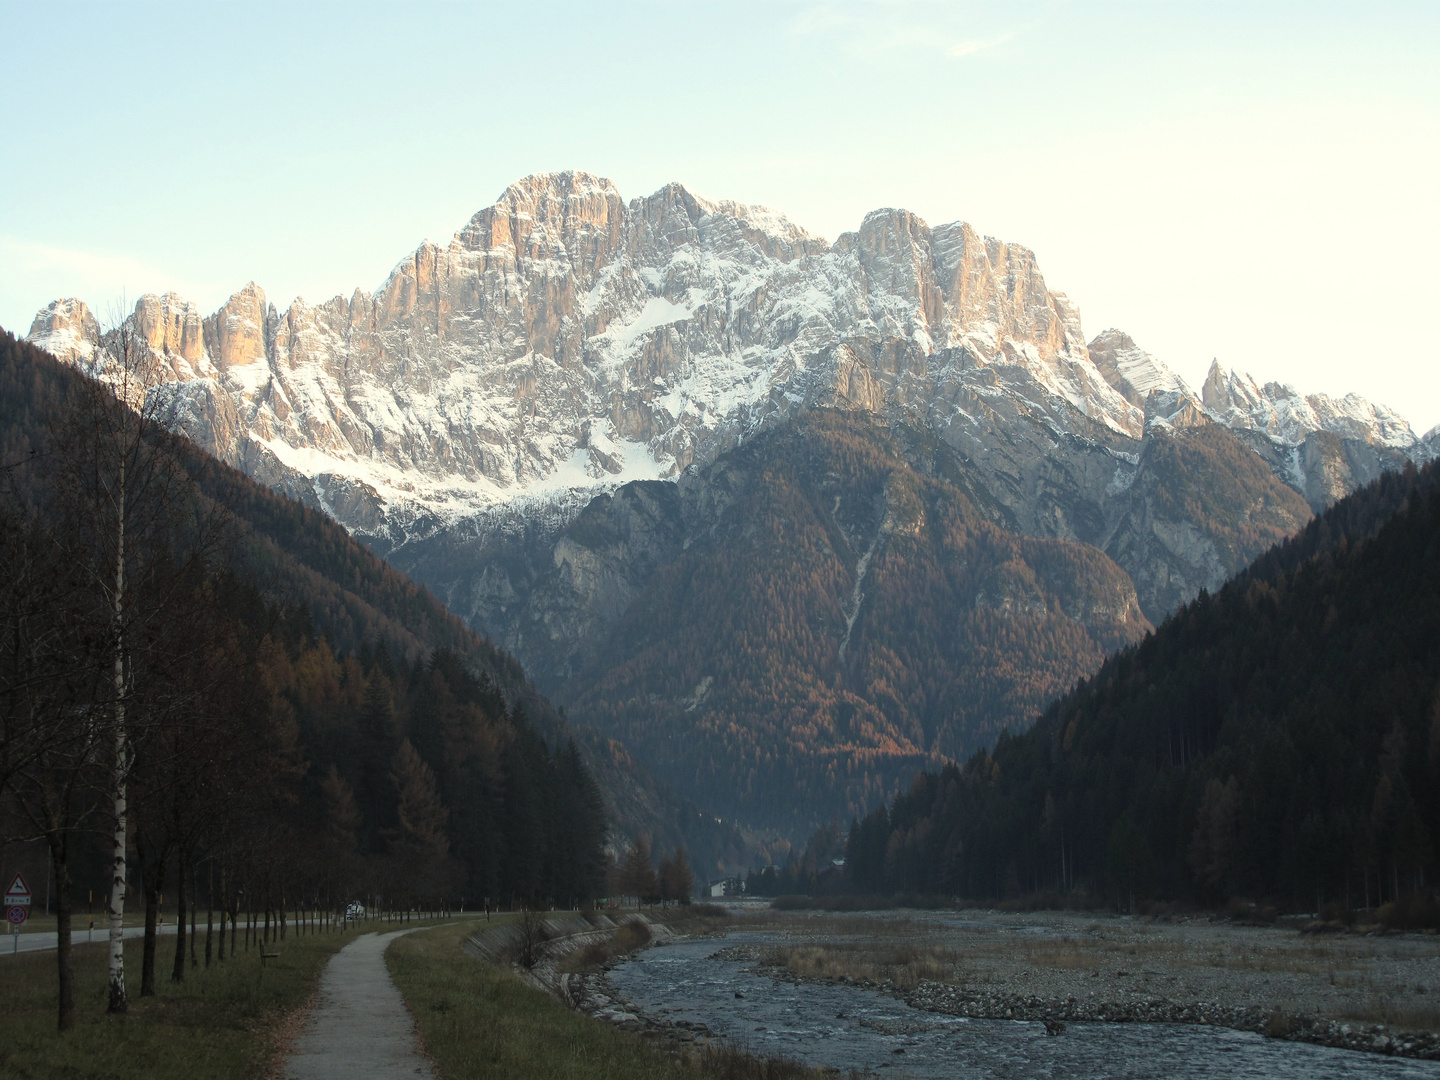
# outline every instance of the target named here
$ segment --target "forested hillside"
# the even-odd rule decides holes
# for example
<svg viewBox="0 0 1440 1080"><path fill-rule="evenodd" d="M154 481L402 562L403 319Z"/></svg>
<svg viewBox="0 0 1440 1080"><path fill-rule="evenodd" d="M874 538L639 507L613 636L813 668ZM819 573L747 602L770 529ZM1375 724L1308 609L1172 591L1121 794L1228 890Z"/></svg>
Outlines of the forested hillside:
<svg viewBox="0 0 1440 1080"><path fill-rule="evenodd" d="M272 768L286 799L298 800L289 822L313 836L331 836L323 851L341 862L379 858L413 843L402 836L406 797L427 825L428 869L411 868L409 889L444 889L443 896L502 899L593 895L604 885L597 859L613 822L623 836L649 832L658 851L685 844L708 874L740 864L748 851L741 836L658 786L613 741L573 731L509 656L451 616L433 596L366 550L326 516L267 490L182 440L156 429L150 434L174 473L165 484L184 493L185 515L218 523L196 587L219 606L223 635L234 642L233 660L251 674L246 693L201 709L210 722L229 727L257 724L284 762ZM77 372L6 335L0 335L0 465L4 466L7 550L44 543L62 517L56 489L74 448L60 445L70 416L90 390ZM172 601L165 619L181 624Z"/></svg>
<svg viewBox="0 0 1440 1080"><path fill-rule="evenodd" d="M918 775L909 791L851 828L847 865L854 886L865 891L918 891L992 898L1046 890L1104 896L1127 907L1155 899L1212 902L1239 896L1314 910L1324 903L1373 904L1416 892L1435 879L1440 819L1440 469L1433 465L1390 474L1342 501L1213 594L1203 594L1049 708L1033 729L943 771Z"/></svg>
<svg viewBox="0 0 1440 1080"><path fill-rule="evenodd" d="M591 504L565 532L555 552L562 580L545 620L576 619L615 596L625 611L589 654L565 660L573 674L557 694L576 720L617 735L661 775L721 813L799 833L837 813L849 816L894 792L917 767L953 756L1024 725L1045 703L1148 629L1128 577L1103 554L1089 545L1021 536L993 524L967 493L964 467L945 445L914 428L893 428L869 414L817 409L750 442L679 485L637 484ZM614 579L647 560L656 567L624 593Z"/></svg>

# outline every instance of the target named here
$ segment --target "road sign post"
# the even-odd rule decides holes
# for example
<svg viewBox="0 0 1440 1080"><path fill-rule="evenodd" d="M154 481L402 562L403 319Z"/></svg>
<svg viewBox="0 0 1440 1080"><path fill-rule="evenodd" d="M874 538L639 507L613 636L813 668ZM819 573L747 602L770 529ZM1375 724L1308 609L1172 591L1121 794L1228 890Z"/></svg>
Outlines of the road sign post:
<svg viewBox="0 0 1440 1080"><path fill-rule="evenodd" d="M13 953L18 956L18 938L21 926L28 919L28 910L32 902L31 892L22 875L17 873L5 893L3 899L6 920L10 924L13 941Z"/></svg>
<svg viewBox="0 0 1440 1080"><path fill-rule="evenodd" d="M29 888L24 879L22 874L17 873L5 893L3 903L5 907L18 906L30 907L32 901L32 896Z"/></svg>
<svg viewBox="0 0 1440 1080"><path fill-rule="evenodd" d="M18 940L20 928L28 917L28 908L14 904L6 909L6 918L10 926L13 939L13 953L18 956Z"/></svg>

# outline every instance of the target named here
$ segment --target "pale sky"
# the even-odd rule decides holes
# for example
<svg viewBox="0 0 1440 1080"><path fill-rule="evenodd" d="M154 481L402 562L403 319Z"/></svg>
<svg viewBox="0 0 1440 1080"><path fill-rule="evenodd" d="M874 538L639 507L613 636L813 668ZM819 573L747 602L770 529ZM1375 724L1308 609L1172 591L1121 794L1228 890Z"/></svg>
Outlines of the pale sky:
<svg viewBox="0 0 1440 1080"><path fill-rule="evenodd" d="M698 194L768 205L832 241L878 206L904 206L934 224L955 220L1035 250L1049 286L1078 302L1087 335L1118 325L1198 386L1211 359L1310 392L1357 393L1399 409L1420 434L1440 421L1440 3L929 2L403 3L0 3L0 326L22 334L49 299L78 295L104 318L124 296L177 289L209 312L251 278L280 306L375 287L425 238L443 242L518 177L572 167L611 177L628 200L676 179Z"/></svg>

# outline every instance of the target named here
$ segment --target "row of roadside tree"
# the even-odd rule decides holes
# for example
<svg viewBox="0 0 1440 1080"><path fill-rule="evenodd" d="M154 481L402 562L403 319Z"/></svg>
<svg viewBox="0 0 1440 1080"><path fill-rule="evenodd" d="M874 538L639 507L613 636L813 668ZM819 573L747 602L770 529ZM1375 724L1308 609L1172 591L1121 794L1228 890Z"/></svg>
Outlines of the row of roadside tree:
<svg viewBox="0 0 1440 1080"><path fill-rule="evenodd" d="M58 1022L62 1031L75 1023L70 937L75 899L94 890L106 899L109 959L108 1009L123 1013L134 989L121 943L127 908L143 905L146 926L139 993L155 993L162 898L183 925L201 903L219 938L218 963L251 938L293 931L294 911L335 912L356 899L394 909L587 903L606 889L605 820L599 791L573 743L537 728L510 669L492 671L437 641L444 610L402 580L396 605L429 614L428 627L411 628L360 598L353 583L307 569L279 571L286 551L248 526L244 512L257 506L338 566L379 563L341 533L207 457L160 422L168 404L144 369L148 352L128 325L113 332L86 376L0 334L0 657L0 842L44 847L52 869L57 925ZM187 962L181 934L170 978L184 980ZM239 511L215 491L241 492Z"/></svg>

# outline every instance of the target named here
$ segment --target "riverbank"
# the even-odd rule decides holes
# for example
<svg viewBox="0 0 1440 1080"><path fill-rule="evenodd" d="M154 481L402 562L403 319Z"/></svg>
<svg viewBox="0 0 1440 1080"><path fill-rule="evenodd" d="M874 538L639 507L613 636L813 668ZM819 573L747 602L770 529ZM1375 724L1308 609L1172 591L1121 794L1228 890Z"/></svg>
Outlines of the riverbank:
<svg viewBox="0 0 1440 1080"><path fill-rule="evenodd" d="M542 920L540 961L528 970L513 963L528 933L522 916L507 917L504 925L444 927L399 939L386 953L388 967L418 1027L421 1043L441 1080L484 1075L492 1080L825 1080L822 1072L779 1057L755 1058L736 1045L680 1036L683 1029L613 1012L606 1016L599 1000L589 998L585 987L603 978L599 971L626 954L598 947L587 963L582 954L609 941L633 922L648 929L621 942L637 949L652 940L671 940L674 936L659 922L637 915L595 916L552 915Z"/></svg>
<svg viewBox="0 0 1440 1080"><path fill-rule="evenodd" d="M776 976L796 981L845 982L880 990L922 1010L960 1017L1045 1021L1050 1028L1073 1022L1141 1022L1207 1024L1333 1047L1440 1061L1440 939L1426 935L1305 935L1295 930L1196 920L1169 922L1060 913L1013 915L988 912L912 913L858 918L789 914L771 924L788 939L781 945L734 950Z"/></svg>

